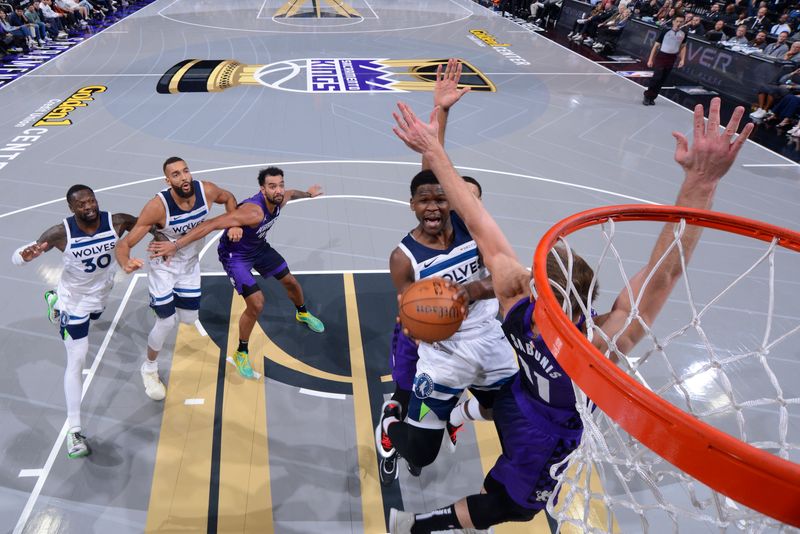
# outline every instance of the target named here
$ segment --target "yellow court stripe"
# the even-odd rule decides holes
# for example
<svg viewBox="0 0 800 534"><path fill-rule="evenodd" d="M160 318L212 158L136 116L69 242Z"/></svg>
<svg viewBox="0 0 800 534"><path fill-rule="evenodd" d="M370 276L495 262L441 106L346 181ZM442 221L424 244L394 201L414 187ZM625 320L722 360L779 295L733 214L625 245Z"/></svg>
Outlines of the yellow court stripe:
<svg viewBox="0 0 800 534"><path fill-rule="evenodd" d="M336 11L340 15L349 18L350 14L344 7L334 0L325 0L326 3Z"/></svg>
<svg viewBox="0 0 800 534"><path fill-rule="evenodd" d="M274 16L277 17L284 16L292 8L299 3L302 5L306 0L289 0L284 4L275 12Z"/></svg>
<svg viewBox="0 0 800 534"><path fill-rule="evenodd" d="M301 361L287 353L279 346L273 342L267 335L266 340L265 353L270 360L283 366L290 369L306 375L340 383L348 383L352 382L352 377L326 372L311 366Z"/></svg>
<svg viewBox="0 0 800 534"><path fill-rule="evenodd" d="M145 532L152 533L178 530L188 532L205 532L207 523L214 413L219 357L219 348L210 337L202 337L193 326L181 324L178 331L169 379L156 457ZM185 405L185 399L203 399L203 404ZM152 402L141 392L143 402Z"/></svg>
<svg viewBox="0 0 800 534"><path fill-rule="evenodd" d="M379 484L377 462L367 381L365 358L360 325L353 273L344 273L344 289L347 317L349 348L353 381L353 401L355 413L356 436L363 521L363 533L379 533L386 532L381 489Z"/></svg>
<svg viewBox="0 0 800 534"><path fill-rule="evenodd" d="M312 0L313 3L315 8L317 18L321 18L321 0Z"/></svg>
<svg viewBox="0 0 800 534"><path fill-rule="evenodd" d="M291 17L297 14L297 13L300 9L307 1L308 0L298 0L293 6L292 5L286 14L286 17Z"/></svg>
<svg viewBox="0 0 800 534"><path fill-rule="evenodd" d="M220 458L220 473L217 533L249 533L270 534L274 533L269 465L265 389L263 377L258 380L242 378L231 364L226 367L222 413L222 428ZM263 375L263 356L266 344L266 335L257 323L249 340L252 367L255 371ZM238 322L245 305L243 297L234 294L231 309L227 353L231 356L238 346Z"/></svg>

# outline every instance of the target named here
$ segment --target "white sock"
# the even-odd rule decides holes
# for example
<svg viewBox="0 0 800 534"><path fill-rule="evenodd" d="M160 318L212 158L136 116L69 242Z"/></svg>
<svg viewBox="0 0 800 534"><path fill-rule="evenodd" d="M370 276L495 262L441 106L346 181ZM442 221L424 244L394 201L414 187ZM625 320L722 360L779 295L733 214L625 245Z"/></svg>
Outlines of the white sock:
<svg viewBox="0 0 800 534"><path fill-rule="evenodd" d="M153 360L145 359L145 360L141 367L141 371L145 373L158 373L158 365L157 360Z"/></svg>
<svg viewBox="0 0 800 534"><path fill-rule="evenodd" d="M488 420L481 414L479 401L475 397L471 397L469 400L456 406L450 413L449 421L452 426L461 426L466 420L479 421L486 421Z"/></svg>
<svg viewBox="0 0 800 534"><path fill-rule="evenodd" d="M80 409L82 390L82 372L84 367L86 355L88 352L88 336L80 339L66 339L64 342L67 354L67 363L64 378L64 385L67 413L68 426L80 428L81 424L80 415Z"/></svg>
<svg viewBox="0 0 800 534"><path fill-rule="evenodd" d="M159 352L162 350L165 340L173 331L177 325L177 316L174 314L166 318L156 318L156 321L148 336L148 347L155 352Z"/></svg>

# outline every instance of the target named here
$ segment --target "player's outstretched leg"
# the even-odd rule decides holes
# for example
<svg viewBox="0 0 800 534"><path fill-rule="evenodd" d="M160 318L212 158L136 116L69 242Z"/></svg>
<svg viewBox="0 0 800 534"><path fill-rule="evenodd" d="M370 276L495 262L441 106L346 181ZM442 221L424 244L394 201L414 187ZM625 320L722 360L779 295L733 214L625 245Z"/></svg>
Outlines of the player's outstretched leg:
<svg viewBox="0 0 800 534"><path fill-rule="evenodd" d="M47 317L49 321L53 324L58 324L60 312L56 307L58 300L57 292L54 290L49 290L45 292L44 296L47 306Z"/></svg>
<svg viewBox="0 0 800 534"><path fill-rule="evenodd" d="M297 280L292 274L288 273L278 279L284 287L290 299L294 304L296 308L296 313L295 317L297 321L306 324L309 329L317 333L323 333L325 328L323 323L306 309L302 288Z"/></svg>

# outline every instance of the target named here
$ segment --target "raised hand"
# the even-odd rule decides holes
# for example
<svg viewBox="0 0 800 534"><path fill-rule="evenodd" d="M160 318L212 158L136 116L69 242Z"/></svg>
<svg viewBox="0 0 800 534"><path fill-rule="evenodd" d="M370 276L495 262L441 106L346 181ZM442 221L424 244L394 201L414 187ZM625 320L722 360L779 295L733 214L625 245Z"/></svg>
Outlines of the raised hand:
<svg viewBox="0 0 800 534"><path fill-rule="evenodd" d="M694 130L692 146L690 148L687 138L679 132L671 133L676 140L675 161L682 166L686 173L694 178L711 181L717 181L729 170L742 146L749 136L754 127L752 123L746 124L739 135L734 139L744 112L744 108L740 106L735 109L728 124L724 130L720 132L720 107L721 101L718 97L711 100L707 125L704 118L703 106L699 104L694 108Z"/></svg>
<svg viewBox="0 0 800 534"><path fill-rule="evenodd" d="M35 243L27 247L20 252L20 254L24 261L27 262L31 261L42 254L48 250L48 242L43 242L41 243Z"/></svg>
<svg viewBox="0 0 800 534"><path fill-rule="evenodd" d="M460 60L452 58L448 60L444 73L441 64L437 67L436 80L434 88L434 106L439 106L443 111L447 111L465 94L470 91L470 87L466 87L459 89L458 85L462 71L462 64Z"/></svg>
<svg viewBox="0 0 800 534"><path fill-rule="evenodd" d="M438 107L435 107L431 114L429 123L422 122L414 113L409 106L401 102L397 104L400 114L393 112L392 115L397 123L397 127L393 127L393 132L411 149L422 154L429 150L442 146L437 137L438 127Z"/></svg>

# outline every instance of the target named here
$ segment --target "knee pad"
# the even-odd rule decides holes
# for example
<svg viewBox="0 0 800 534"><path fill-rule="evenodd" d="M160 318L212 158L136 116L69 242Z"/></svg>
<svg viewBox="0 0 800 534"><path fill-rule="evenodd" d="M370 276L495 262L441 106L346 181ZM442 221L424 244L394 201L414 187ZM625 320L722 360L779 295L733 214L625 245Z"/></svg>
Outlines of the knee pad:
<svg viewBox="0 0 800 534"><path fill-rule="evenodd" d="M181 323L186 324L192 325L198 320L199 316L198 310L191 310L179 308L177 310L178 319Z"/></svg>
<svg viewBox="0 0 800 534"><path fill-rule="evenodd" d="M177 316L174 314L166 318L157 317L156 321L148 336L148 347L154 351L160 352L168 335L173 331L177 324Z"/></svg>
<svg viewBox="0 0 800 534"><path fill-rule="evenodd" d="M525 508L514 502L502 486L498 484L499 488L486 488L488 493L467 496L467 505L471 520L477 529L487 529L491 526L505 522L526 522L532 519L538 511Z"/></svg>

